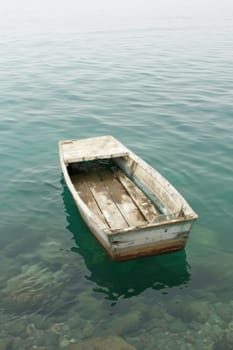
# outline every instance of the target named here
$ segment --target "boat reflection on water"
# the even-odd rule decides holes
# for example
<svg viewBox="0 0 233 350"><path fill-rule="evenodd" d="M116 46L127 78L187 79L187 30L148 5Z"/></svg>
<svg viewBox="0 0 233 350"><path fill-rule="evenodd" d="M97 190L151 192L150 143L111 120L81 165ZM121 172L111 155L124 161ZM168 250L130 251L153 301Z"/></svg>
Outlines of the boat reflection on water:
<svg viewBox="0 0 233 350"><path fill-rule="evenodd" d="M61 181L64 190L62 195L67 217L67 228L72 234L75 245L70 250L82 256L89 271L89 274L85 276L86 279L95 283L95 292L100 292L104 293L107 299L115 301L119 298L129 298L133 296L138 295L148 288L160 290L175 287L183 288L187 284L190 278L190 267L187 262L185 250L174 253L131 260L121 262L111 261L103 249L96 240L83 221L67 188L63 180Z"/></svg>

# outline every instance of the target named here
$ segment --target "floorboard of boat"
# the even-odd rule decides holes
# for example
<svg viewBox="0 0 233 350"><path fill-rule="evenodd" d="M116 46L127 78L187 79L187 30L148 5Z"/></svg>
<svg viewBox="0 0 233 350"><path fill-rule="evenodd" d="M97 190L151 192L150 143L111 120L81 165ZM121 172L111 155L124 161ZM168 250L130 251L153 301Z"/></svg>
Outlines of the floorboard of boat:
<svg viewBox="0 0 233 350"><path fill-rule="evenodd" d="M100 170L89 171L86 175L85 178L90 189L100 209L109 225L113 230L129 227L129 226L125 218L120 211L117 205L112 198L110 193L106 187L104 182L99 174Z"/></svg>
<svg viewBox="0 0 233 350"><path fill-rule="evenodd" d="M129 226L139 226L145 224L146 219L141 213L136 205L123 186L113 174L110 170L106 169L102 170L97 173L99 175L100 181L104 183L105 189L110 195L115 204Z"/></svg>
<svg viewBox="0 0 233 350"><path fill-rule="evenodd" d="M90 169L86 172L78 173L71 175L71 179L81 198L87 205L100 219L105 226L114 230L134 226L140 226L152 221L158 214L158 213L153 204L138 187L119 170L113 172L110 168L99 168L97 169Z"/></svg>
<svg viewBox="0 0 233 350"><path fill-rule="evenodd" d="M98 216L102 224L101 228L104 229L108 227L109 227L108 223L105 218L94 198L92 193L87 183L83 174L79 173L75 174L72 174L71 178L73 184L75 188L82 200L90 209L93 213Z"/></svg>
<svg viewBox="0 0 233 350"><path fill-rule="evenodd" d="M155 218L156 216L160 215L160 213L156 208L150 199L147 197L145 195L127 176L123 174L123 172L119 169L115 170L114 169L114 174L130 196L148 222L152 222Z"/></svg>

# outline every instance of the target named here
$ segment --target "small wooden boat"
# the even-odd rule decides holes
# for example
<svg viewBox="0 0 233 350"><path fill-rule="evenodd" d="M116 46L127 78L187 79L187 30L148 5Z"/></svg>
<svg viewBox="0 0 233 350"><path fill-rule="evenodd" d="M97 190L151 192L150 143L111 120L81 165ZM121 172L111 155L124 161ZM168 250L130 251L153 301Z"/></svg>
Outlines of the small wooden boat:
<svg viewBox="0 0 233 350"><path fill-rule="evenodd" d="M197 215L185 200L169 182L147 163L141 159L112 136L103 136L86 139L59 141L60 160L64 178L83 219L96 238L113 260L125 260L148 255L156 255L183 249L187 241L193 222L197 219Z"/></svg>

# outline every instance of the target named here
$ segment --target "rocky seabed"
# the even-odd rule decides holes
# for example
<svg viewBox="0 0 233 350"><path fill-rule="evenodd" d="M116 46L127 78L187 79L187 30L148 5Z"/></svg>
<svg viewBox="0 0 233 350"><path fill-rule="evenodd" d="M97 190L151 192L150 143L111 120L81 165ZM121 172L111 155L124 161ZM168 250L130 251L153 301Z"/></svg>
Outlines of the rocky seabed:
<svg viewBox="0 0 233 350"><path fill-rule="evenodd" d="M57 240L41 241L35 250L22 251L20 239L17 246L17 241L7 244L0 259L0 288L1 325L0 330L0 350L108 350L229 350L233 350L233 297L232 290L233 272L229 268L232 255L228 253L225 257L224 262L214 265L219 267L214 269L210 258L202 271L200 286L194 290L190 289L176 289L176 293L159 298L148 297L146 292L140 294L135 297L118 301L118 306L111 305L110 301L104 298L102 294L94 291L92 284L83 284L78 280L84 274L85 266L84 261L76 254L66 254L61 249L61 243ZM194 260L200 268L205 262L199 257L192 256ZM209 283L205 283L205 276L208 276L208 268L211 276ZM213 261L219 258L215 254Z"/></svg>

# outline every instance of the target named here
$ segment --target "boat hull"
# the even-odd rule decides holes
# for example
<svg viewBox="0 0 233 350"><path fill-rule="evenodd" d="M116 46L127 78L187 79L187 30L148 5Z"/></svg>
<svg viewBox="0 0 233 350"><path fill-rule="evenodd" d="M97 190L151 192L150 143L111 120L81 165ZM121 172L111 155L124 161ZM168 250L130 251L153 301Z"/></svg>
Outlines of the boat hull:
<svg viewBox="0 0 233 350"><path fill-rule="evenodd" d="M181 250L185 247L193 223L198 217L182 196L164 177L148 164L111 136L105 136L90 139L77 141L67 140L59 143L61 165L64 178L79 211L86 224L112 260L128 260L150 255L158 255Z"/></svg>
<svg viewBox="0 0 233 350"><path fill-rule="evenodd" d="M111 260L121 261L140 258L145 256L158 255L178 251L184 249L189 237L193 222L179 223L150 228L139 229L126 233L120 233L110 236L103 231L90 220L86 216L79 207L77 207L84 221L96 239L101 245L109 256Z"/></svg>
<svg viewBox="0 0 233 350"><path fill-rule="evenodd" d="M182 250L185 246L187 242L192 225L192 221L188 223L177 223L173 225L165 225L161 227L156 227L145 229L140 230L133 232L115 236L111 238L111 247L108 253L113 260L125 260L137 258L150 255L158 255L175 251Z"/></svg>

